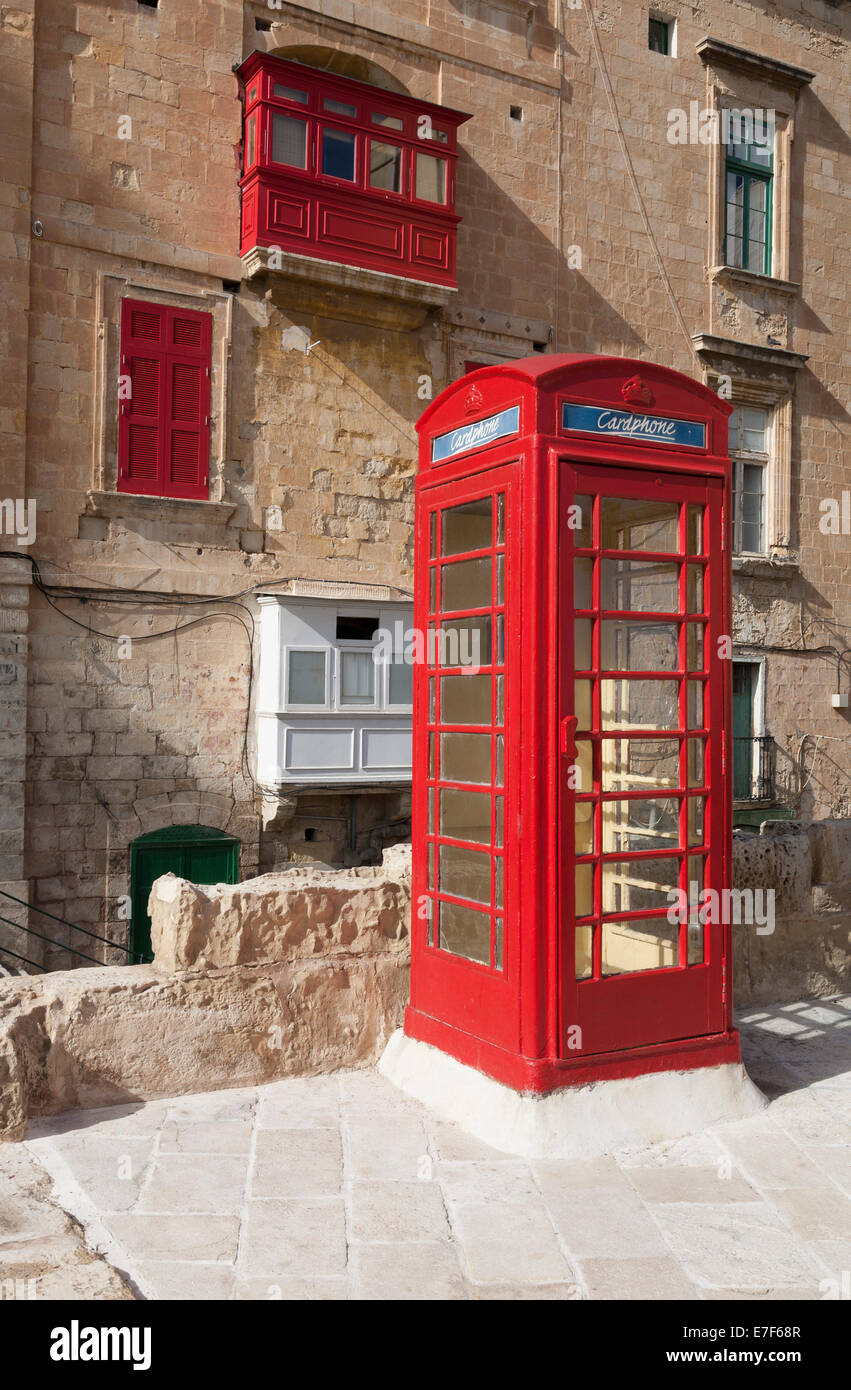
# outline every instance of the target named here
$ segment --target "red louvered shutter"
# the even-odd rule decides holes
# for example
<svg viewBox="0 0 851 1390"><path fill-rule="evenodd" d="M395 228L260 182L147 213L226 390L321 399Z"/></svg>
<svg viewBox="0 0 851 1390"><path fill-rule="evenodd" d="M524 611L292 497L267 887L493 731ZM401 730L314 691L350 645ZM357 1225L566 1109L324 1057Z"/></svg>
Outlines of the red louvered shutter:
<svg viewBox="0 0 851 1390"><path fill-rule="evenodd" d="M208 497L211 315L141 301L125 300L122 305L121 336L121 376L130 380L130 397L120 402L118 490L143 494L199 499Z"/></svg>

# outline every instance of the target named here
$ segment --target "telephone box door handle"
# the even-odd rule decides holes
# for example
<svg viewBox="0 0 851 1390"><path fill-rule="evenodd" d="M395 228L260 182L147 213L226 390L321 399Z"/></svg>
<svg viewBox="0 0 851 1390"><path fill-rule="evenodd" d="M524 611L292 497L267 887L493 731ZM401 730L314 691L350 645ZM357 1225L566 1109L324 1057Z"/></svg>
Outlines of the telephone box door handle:
<svg viewBox="0 0 851 1390"><path fill-rule="evenodd" d="M575 733L579 717L574 714L563 718L561 724L561 753L574 759L578 753L575 739Z"/></svg>

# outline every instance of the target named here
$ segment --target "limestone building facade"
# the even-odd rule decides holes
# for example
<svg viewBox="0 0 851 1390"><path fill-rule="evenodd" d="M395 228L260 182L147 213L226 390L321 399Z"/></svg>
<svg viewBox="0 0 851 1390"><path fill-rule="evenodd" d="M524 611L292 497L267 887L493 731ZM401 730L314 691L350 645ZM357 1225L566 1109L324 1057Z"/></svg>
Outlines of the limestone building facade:
<svg viewBox="0 0 851 1390"><path fill-rule="evenodd" d="M408 830L410 693L404 672L371 661L376 635L410 618L415 422L430 397L471 367L539 353L593 351L656 361L712 383L733 402L736 802L741 823L787 814L803 821L851 815L849 711L851 628L851 319L846 295L851 267L851 13L825 0L663 0L388 0L381 6L337 0L18 0L0 10L4 118L0 254L5 285L0 386L0 732L4 793L0 810L1 945L49 967L87 961L14 929L32 904L96 934L87 942L57 920L46 933L98 959L120 960L98 936L145 954L144 903L152 876L170 866L196 879L245 877L290 863L366 863Z"/></svg>

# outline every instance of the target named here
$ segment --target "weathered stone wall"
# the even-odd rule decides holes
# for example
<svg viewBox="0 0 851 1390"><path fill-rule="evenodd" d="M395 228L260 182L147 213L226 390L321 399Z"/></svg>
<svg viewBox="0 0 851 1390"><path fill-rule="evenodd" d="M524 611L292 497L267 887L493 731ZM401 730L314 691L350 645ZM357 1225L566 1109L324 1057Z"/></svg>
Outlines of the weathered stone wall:
<svg viewBox="0 0 851 1390"><path fill-rule="evenodd" d="M423 375L436 393L470 361L518 356L536 350L623 353L700 374L686 336L679 332L632 191L595 59L586 10L562 4L389 0L381 7L289 0L281 11L241 0L102 5L101 0L18 0L0 12L5 87L0 253L3 269L0 495L37 499L36 557L47 580L68 590L59 607L105 636L90 636L57 613L14 572L0 590L0 658L16 664L18 697L2 708L0 751L5 797L0 844L0 887L125 942L130 843L137 833L177 823L202 823L240 836L242 877L293 859L342 855L338 807L303 802L287 831L263 827L258 797L239 771L248 686L244 612L222 598L296 577L377 583L410 590L414 438ZM793 376L791 526L782 566L736 574L734 635L742 651L769 648L765 728L778 741L782 797L806 818L851 812L847 713L830 708L836 661L851 629L847 536L821 534L819 504L848 486L842 443L851 396L847 288L851 259L847 180L849 9L815 0L760 8L726 0L668 0L665 12L678 21L676 58L648 53L645 0L608 0L598 13L599 35L646 208L689 335L714 333L765 352L768 339L809 359ZM256 48L284 52L307 45L320 66L334 51L338 69L368 77L370 64L415 96L468 110L458 171L458 297L411 331L388 316L380 326L351 321L329 295L312 310L290 289L251 285L237 254L240 109L233 67ZM732 284L715 279L707 146L667 142L668 111L704 101L713 81L694 47L707 34L816 72L795 108L790 254L784 283ZM119 309L123 294L208 310L213 316L211 501L159 503L115 493ZM185 606L116 608L96 601L102 587L183 596ZM150 636L199 615L210 621L177 635ZM123 661L109 635L139 638ZM316 847L297 838L309 815ZM383 815L379 804L362 815L366 827Z"/></svg>
<svg viewBox="0 0 851 1390"><path fill-rule="evenodd" d="M408 993L408 925L410 905L410 855L401 847L386 854L383 866L328 874L303 869L263 878L234 889L200 888L170 875L158 880L151 898L156 958L153 966L96 968L0 982L0 1138L20 1138L27 1115L56 1113L73 1108L258 1083L286 1075L318 1073L375 1062L393 1029L400 1025Z"/></svg>
<svg viewBox="0 0 851 1390"><path fill-rule="evenodd" d="M758 836L736 833L733 848L733 884L738 889L774 891L774 929L772 933L747 922L733 926L733 998L738 1005L766 1003L829 995L847 990L851 974L851 820L825 821L809 826L769 821Z"/></svg>

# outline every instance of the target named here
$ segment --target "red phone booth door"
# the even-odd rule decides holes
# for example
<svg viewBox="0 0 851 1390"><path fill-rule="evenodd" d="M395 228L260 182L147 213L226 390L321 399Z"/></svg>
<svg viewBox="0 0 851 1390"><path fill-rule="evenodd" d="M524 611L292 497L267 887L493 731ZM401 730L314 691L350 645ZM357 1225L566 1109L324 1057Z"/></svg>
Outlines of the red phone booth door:
<svg viewBox="0 0 851 1390"><path fill-rule="evenodd" d="M562 843L563 1055L609 1052L720 1032L724 1029L722 935L718 924L702 925L693 906L680 922L671 919L678 888L692 901L706 888L723 889L724 806L721 791L721 731L723 727L723 663L716 656L723 629L721 481L641 470L563 464L561 508Z"/></svg>

